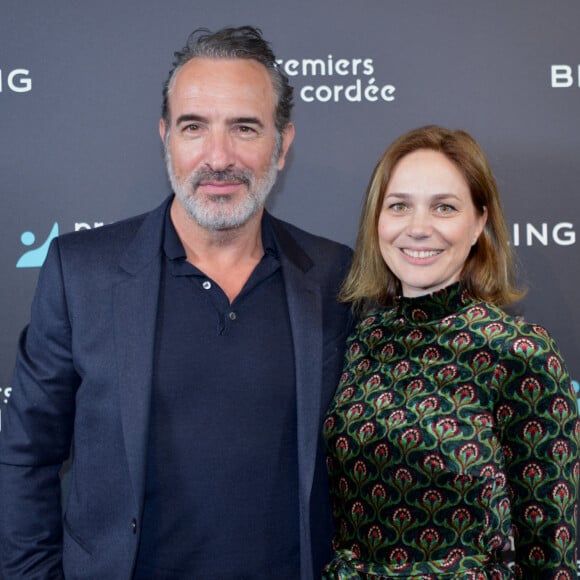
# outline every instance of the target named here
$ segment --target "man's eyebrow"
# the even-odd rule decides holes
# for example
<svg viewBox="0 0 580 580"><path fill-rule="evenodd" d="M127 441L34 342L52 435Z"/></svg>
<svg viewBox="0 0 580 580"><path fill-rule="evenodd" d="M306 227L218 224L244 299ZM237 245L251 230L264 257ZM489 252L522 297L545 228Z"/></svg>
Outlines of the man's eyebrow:
<svg viewBox="0 0 580 580"><path fill-rule="evenodd" d="M259 118L255 117L236 117L227 120L227 123L231 125L236 124L240 124L255 125L261 128L265 127L263 123ZM201 123L205 123L209 122L207 118L201 115L190 113L180 115L176 120L176 125L180 125L184 123L195 122Z"/></svg>
<svg viewBox="0 0 580 580"><path fill-rule="evenodd" d="M232 125L233 124L245 124L256 125L260 127L261 129L264 126L262 122L259 118L255 117L239 117L231 120Z"/></svg>
<svg viewBox="0 0 580 580"><path fill-rule="evenodd" d="M180 116L179 116L176 121L176 125L179 125L186 122L203 122L201 123L208 122L206 118L200 115L192 114L184 114Z"/></svg>

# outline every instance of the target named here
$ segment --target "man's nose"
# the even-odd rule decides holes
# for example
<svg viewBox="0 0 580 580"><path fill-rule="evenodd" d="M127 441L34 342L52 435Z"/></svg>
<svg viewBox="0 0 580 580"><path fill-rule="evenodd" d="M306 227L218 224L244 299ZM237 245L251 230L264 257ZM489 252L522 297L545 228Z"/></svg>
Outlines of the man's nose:
<svg viewBox="0 0 580 580"><path fill-rule="evenodd" d="M233 165L235 161L234 156L235 147L232 138L227 132L219 131L213 131L207 136L205 144L205 162L213 171L222 171Z"/></svg>

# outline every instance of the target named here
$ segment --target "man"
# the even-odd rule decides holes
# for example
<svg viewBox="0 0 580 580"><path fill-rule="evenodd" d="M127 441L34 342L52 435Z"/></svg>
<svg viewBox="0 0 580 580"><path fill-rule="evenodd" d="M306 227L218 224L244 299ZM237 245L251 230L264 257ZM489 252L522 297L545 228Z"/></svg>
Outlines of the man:
<svg viewBox="0 0 580 580"><path fill-rule="evenodd" d="M349 315L334 299L350 259L350 249L311 235L269 216L263 206L293 140L292 89L276 66L273 53L256 28L246 27L211 32L195 31L177 57L164 89L164 106L160 126L169 177L175 194L151 213L95 230L56 238L41 272L30 323L21 338L11 399L0 438L1 560L5 578L123 579L315 579L328 555L331 531L325 468L319 435L321 418L338 380ZM70 453L70 492L61 518L59 469Z"/></svg>

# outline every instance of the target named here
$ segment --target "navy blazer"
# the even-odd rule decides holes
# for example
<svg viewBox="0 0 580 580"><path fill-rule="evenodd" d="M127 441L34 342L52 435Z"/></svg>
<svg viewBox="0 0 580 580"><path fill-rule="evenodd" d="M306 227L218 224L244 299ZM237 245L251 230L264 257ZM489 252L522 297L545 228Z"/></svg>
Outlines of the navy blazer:
<svg viewBox="0 0 580 580"><path fill-rule="evenodd" d="M11 398L4 411L0 445L0 559L5 580L16 578L131 579L139 542L144 493L155 330L162 259L163 221L170 198L152 212L91 231L64 235L54 240L40 274L29 323L20 340ZM323 451L320 434L322 416L335 389L342 366L344 342L350 326L349 308L336 302L336 293L349 265L351 252L348 247L317 237L265 214L271 222L280 257L288 304L295 357L298 427L301 579L320 578L320 569L330 554L331 518ZM70 486L62 519L60 473L64 461L68 464Z"/></svg>

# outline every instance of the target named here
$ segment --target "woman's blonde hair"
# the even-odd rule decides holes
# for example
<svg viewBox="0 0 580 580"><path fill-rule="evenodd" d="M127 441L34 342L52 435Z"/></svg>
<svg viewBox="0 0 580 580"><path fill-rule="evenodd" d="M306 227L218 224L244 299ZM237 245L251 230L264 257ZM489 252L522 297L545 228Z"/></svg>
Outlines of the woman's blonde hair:
<svg viewBox="0 0 580 580"><path fill-rule="evenodd" d="M471 250L462 270L461 279L473 296L500 306L509 304L521 298L526 293L516 287L514 259L509 243L509 236L495 180L483 151L477 142L465 131L451 130L431 125L415 129L397 138L387 149L374 169L364 200L352 265L338 297L344 302L352 302L356 311L365 310L374 305L389 306L400 292L399 281L387 266L380 252L378 236L378 223L386 190L393 171L397 163L408 154L421 149L433 150L441 153L457 167L468 184L474 206L481 215L487 207L487 220L484 230Z"/></svg>

